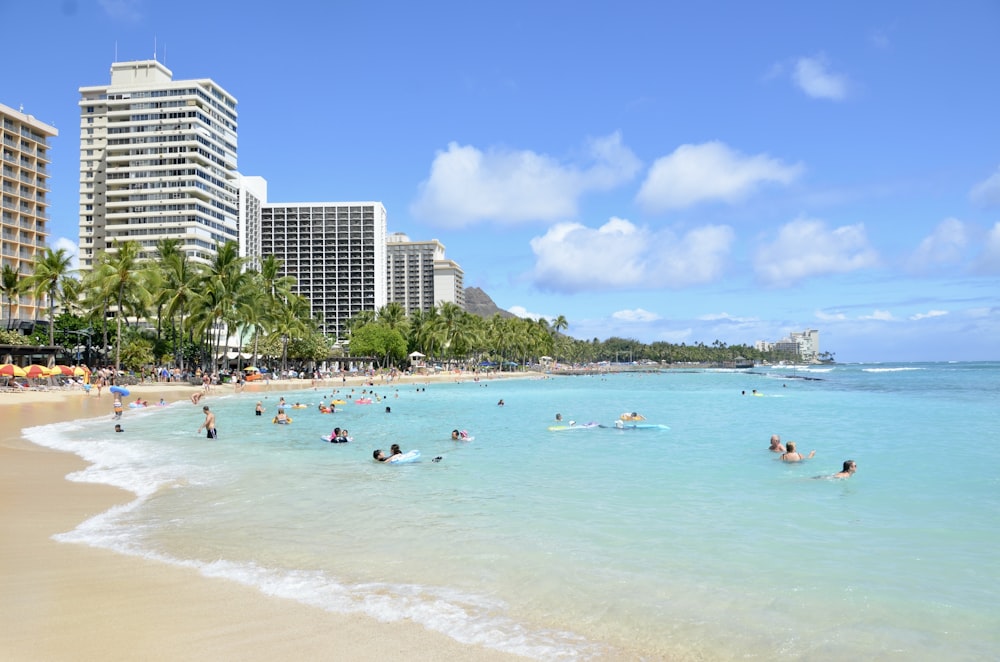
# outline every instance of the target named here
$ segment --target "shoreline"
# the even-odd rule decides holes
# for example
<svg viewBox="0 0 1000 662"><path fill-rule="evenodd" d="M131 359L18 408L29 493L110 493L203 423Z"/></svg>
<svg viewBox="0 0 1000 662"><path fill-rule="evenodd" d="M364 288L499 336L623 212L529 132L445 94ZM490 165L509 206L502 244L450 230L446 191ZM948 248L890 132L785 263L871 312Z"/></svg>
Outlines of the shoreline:
<svg viewBox="0 0 1000 662"><path fill-rule="evenodd" d="M76 455L37 446L22 437L23 428L108 415L110 420L112 398L105 392L100 398L80 391L53 390L0 394L0 412L7 423L0 436L0 591L5 597L0 606L0 647L8 660L218 660L328 659L377 660L389 658L433 661L458 659L488 662L525 658L463 643L408 621L383 623L367 616L333 613L286 599L273 597L230 580L206 577L194 570L87 546L57 542L52 536L74 529L89 518L133 500L133 494L109 485L73 482L66 477L88 465ZM201 388L188 385L160 383L127 387L132 395L151 400L185 401ZM369 388L384 389L427 383L472 380L470 375L409 376ZM245 392L269 393L313 388L309 380L282 380L265 389L247 388ZM236 391L225 384L205 396L204 403ZM346 388L364 387L364 378L348 378ZM535 376L529 372L487 378L523 378ZM343 388L345 384L328 382L316 388Z"/></svg>

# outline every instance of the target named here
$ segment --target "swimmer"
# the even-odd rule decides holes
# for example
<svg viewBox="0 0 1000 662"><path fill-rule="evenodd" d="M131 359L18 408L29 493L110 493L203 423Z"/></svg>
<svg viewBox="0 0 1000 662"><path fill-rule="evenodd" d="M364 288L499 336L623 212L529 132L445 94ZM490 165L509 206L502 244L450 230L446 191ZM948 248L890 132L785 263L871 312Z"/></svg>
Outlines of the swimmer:
<svg viewBox="0 0 1000 662"><path fill-rule="evenodd" d="M561 422L562 421L562 417L561 413L556 413L555 418L555 419L557 422Z"/></svg>
<svg viewBox="0 0 1000 662"><path fill-rule="evenodd" d="M831 478L840 479L845 479L851 477L856 472L857 468L856 462L852 460L846 460L843 464L843 470L832 475Z"/></svg>
<svg viewBox="0 0 1000 662"><path fill-rule="evenodd" d="M500 399L497 404L497 406L503 407L505 404L503 399Z"/></svg>
<svg viewBox="0 0 1000 662"><path fill-rule="evenodd" d="M115 431L116 433L120 433L124 431L123 430L120 424L116 424L115 427Z"/></svg>
<svg viewBox="0 0 1000 662"><path fill-rule="evenodd" d="M381 449L376 449L373 453L373 459L379 462L387 462L388 458Z"/></svg>
<svg viewBox="0 0 1000 662"><path fill-rule="evenodd" d="M812 450L808 456L804 456L796 450L796 446L794 441L789 441L787 444L787 451L781 455L780 459L784 462L799 462L808 459L812 459L815 455L816 451Z"/></svg>
<svg viewBox="0 0 1000 662"><path fill-rule="evenodd" d="M258 416L262 416L263 410L262 402L258 401L255 406L255 415Z"/></svg>
<svg viewBox="0 0 1000 662"><path fill-rule="evenodd" d="M772 452L776 452L785 453L786 451L785 447L781 443L779 435L775 434L770 437L770 445L769 450Z"/></svg>

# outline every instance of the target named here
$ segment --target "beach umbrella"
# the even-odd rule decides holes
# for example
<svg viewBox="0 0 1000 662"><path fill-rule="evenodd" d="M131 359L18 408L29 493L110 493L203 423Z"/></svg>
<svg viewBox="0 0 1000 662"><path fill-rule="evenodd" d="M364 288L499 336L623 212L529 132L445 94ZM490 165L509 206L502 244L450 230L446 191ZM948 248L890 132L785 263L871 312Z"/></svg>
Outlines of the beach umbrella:
<svg viewBox="0 0 1000 662"><path fill-rule="evenodd" d="M13 377L26 377L26 373L24 369L19 366L9 363L0 365L0 376Z"/></svg>
<svg viewBox="0 0 1000 662"><path fill-rule="evenodd" d="M243 369L246 372L257 372L259 368L255 367L247 367Z"/></svg>
<svg viewBox="0 0 1000 662"><path fill-rule="evenodd" d="M37 364L32 364L24 368L25 376L29 378L47 377L50 376L50 372L47 367Z"/></svg>
<svg viewBox="0 0 1000 662"><path fill-rule="evenodd" d="M84 376L90 374L90 370L84 366L78 366L73 369L73 376Z"/></svg>
<svg viewBox="0 0 1000 662"><path fill-rule="evenodd" d="M59 364L50 369L50 374L54 375L61 374L67 376L74 376L74 369L70 366Z"/></svg>

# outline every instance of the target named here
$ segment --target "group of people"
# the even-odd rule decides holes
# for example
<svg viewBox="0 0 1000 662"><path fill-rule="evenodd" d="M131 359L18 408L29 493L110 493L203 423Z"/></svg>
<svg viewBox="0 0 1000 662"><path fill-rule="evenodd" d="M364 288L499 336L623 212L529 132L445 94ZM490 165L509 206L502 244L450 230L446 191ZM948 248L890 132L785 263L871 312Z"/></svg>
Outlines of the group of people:
<svg viewBox="0 0 1000 662"><path fill-rule="evenodd" d="M779 435L773 434L770 439L769 451L777 453L781 453L779 459L783 462L793 463L811 459L815 456L816 451L812 450L806 457L796 449L796 442L790 441L783 445ZM855 460L845 460L841 471L836 473L828 477L840 479L848 478L856 472L857 466Z"/></svg>
<svg viewBox="0 0 1000 662"><path fill-rule="evenodd" d="M376 449L373 453L373 459L379 462L391 462L400 458L404 455L401 450L399 444L392 444L388 455L381 449Z"/></svg>

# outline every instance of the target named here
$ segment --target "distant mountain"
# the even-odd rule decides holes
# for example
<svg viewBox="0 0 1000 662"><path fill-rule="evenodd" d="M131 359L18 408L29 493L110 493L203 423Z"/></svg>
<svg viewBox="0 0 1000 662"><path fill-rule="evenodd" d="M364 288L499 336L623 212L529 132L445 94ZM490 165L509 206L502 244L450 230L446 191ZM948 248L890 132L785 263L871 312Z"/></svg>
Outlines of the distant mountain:
<svg viewBox="0 0 1000 662"><path fill-rule="evenodd" d="M489 295L480 288L476 287L467 287L464 292L466 311L484 318L489 318L498 313L505 318L513 318L517 316L509 312L498 307Z"/></svg>

